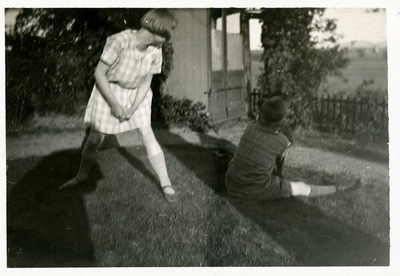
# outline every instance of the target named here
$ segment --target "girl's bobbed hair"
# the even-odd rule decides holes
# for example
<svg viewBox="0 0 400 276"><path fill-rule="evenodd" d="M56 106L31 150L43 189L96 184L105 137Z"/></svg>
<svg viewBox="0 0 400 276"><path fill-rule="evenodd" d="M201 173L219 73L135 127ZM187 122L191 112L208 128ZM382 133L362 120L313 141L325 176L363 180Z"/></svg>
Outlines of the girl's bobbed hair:
<svg viewBox="0 0 400 276"><path fill-rule="evenodd" d="M171 38L172 31L177 27L177 21L174 15L167 9L152 9L143 16L141 20L141 24L142 28L146 29L151 32L165 38L168 42Z"/></svg>

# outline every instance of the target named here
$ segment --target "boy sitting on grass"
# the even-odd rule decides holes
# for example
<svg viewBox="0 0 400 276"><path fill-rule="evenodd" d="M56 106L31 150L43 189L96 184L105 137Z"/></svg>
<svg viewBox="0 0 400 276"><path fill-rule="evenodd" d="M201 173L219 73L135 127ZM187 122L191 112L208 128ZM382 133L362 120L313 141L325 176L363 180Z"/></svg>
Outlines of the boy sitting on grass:
<svg viewBox="0 0 400 276"><path fill-rule="evenodd" d="M304 196L308 197L332 194L341 191L358 188L361 184L360 180L344 185L338 186L334 185L324 186L311 185L300 181L296 182L287 180L282 177L282 169L284 152L289 147L290 142L286 136L280 132L283 121L288 113L286 105L280 97L276 96L269 99L264 99L259 102L259 115L258 120L250 123L247 127L232 158L229 163L228 169L225 178L225 184L228 195L239 198L257 200L267 200L293 196Z"/></svg>

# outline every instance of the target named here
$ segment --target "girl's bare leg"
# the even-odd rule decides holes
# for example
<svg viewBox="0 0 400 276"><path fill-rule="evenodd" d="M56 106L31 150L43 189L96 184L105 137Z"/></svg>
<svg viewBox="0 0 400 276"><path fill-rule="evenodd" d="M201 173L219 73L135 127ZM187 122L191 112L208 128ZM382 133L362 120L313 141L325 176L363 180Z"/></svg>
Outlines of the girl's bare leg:
<svg viewBox="0 0 400 276"><path fill-rule="evenodd" d="M171 182L169 178L166 166L164 155L162 150L158 142L155 137L151 126L146 126L138 129L139 137L146 149L148 159L150 163L157 175L164 193L167 195L174 195L175 191L172 187Z"/></svg>
<svg viewBox="0 0 400 276"><path fill-rule="evenodd" d="M106 135L98 132L96 132L91 130L88 138L82 152L81 159L80 167L78 172L76 176L61 186L60 185L60 189L61 189L78 184L86 179L91 169L95 163L96 159L97 153Z"/></svg>

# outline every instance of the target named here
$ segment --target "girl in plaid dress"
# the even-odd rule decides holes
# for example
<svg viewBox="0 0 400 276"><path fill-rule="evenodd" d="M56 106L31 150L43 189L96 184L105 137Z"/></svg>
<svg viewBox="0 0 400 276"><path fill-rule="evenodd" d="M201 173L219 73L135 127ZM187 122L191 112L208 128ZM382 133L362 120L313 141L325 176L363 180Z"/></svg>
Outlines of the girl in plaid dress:
<svg viewBox="0 0 400 276"><path fill-rule="evenodd" d="M151 125L151 111L152 93L150 86L153 75L161 72L162 60L162 53L161 48L162 44L170 39L172 30L176 27L177 22L174 16L166 9L153 9L144 15L141 21L142 28L138 30L127 30L116 34L108 38L94 75L96 81L85 113L84 122L90 126L90 133L82 152L81 163L78 173L75 177L64 184L61 188L73 186L86 179L95 162L97 152L107 134L115 134L131 130L138 129L140 139L146 149L149 160L158 177L165 196L168 201L174 201L176 197L167 172L163 151L155 137Z"/></svg>

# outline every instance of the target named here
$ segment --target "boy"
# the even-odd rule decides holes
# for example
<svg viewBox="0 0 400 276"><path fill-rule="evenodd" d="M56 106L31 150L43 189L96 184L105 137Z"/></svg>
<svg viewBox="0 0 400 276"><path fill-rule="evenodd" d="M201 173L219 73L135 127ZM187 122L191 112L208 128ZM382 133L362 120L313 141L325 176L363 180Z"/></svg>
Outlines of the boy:
<svg viewBox="0 0 400 276"><path fill-rule="evenodd" d="M253 122L248 125L230 162L225 178L225 183L228 195L239 198L246 199L266 200L292 196L319 196L336 193L338 191L357 188L361 184L360 179L350 184L338 187L334 185L326 186L319 186L307 184L301 181L297 182L284 180L281 173L284 153L289 146L290 142L287 137L280 132L283 121L289 112L283 100L276 96L269 99L262 100L259 105L260 111L258 121Z"/></svg>

